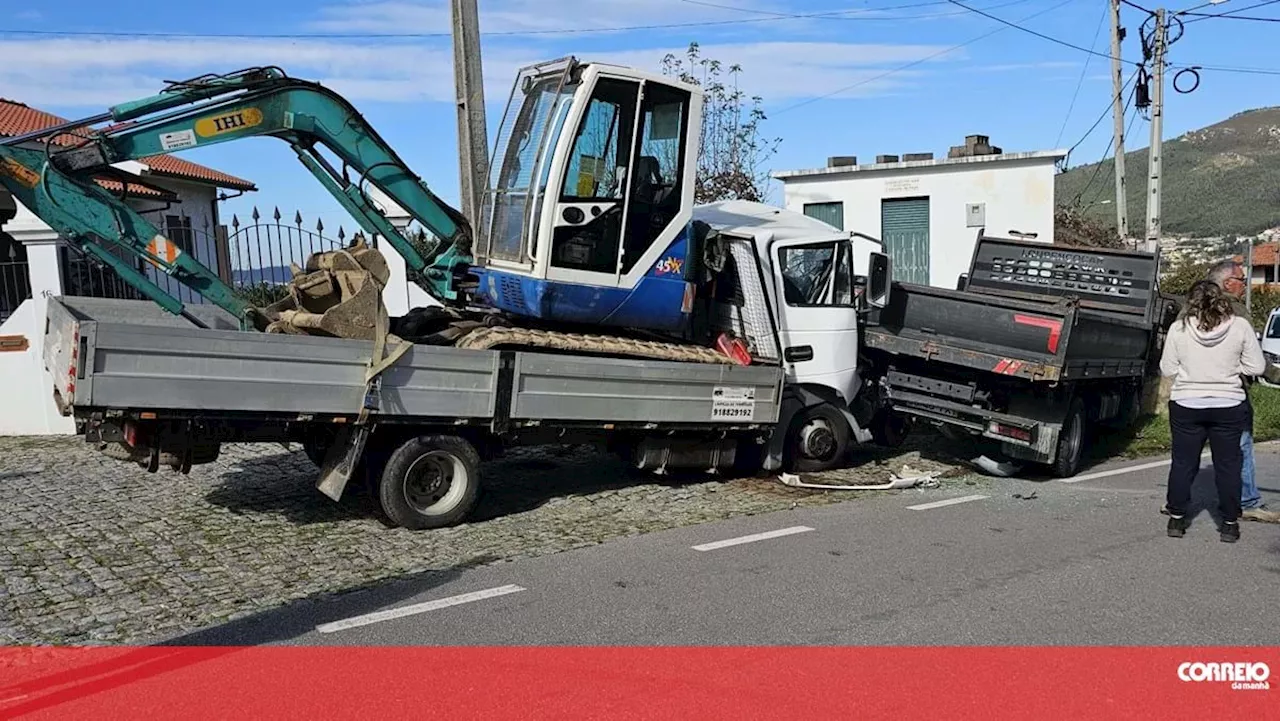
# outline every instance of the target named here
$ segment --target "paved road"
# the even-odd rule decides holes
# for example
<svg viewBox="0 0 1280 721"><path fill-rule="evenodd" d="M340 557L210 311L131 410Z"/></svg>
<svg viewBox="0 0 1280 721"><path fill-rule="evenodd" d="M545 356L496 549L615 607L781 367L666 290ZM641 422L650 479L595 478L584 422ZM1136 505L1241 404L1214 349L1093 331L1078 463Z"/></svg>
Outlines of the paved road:
<svg viewBox="0 0 1280 721"><path fill-rule="evenodd" d="M554 555L387 585L321 603L302 603L167 641L226 644L1220 644L1280 644L1275 595L1280 585L1280 526L1246 523L1240 543L1221 544L1209 514L1200 512L1186 538L1168 539L1160 507L1167 467L1131 462L1088 472L1070 482L1004 479L972 488L951 486L678 528ZM1259 484L1273 500L1280 492L1280 448L1258 447ZM1216 504L1207 472L1196 486L1201 505ZM721 546L717 542L754 537L758 539Z"/></svg>

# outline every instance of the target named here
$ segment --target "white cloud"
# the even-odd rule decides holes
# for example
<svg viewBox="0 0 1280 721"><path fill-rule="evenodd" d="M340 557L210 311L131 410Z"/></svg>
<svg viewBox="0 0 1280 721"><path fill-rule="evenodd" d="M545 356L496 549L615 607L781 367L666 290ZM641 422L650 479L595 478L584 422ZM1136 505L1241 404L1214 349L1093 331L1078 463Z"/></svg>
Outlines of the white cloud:
<svg viewBox="0 0 1280 721"><path fill-rule="evenodd" d="M494 0L481 6L480 30L485 33L532 32L570 28L597 29L711 21L736 20L752 16L744 11L719 9L676 0L543 0ZM336 33L448 33L451 27L450 4L443 0L416 2L401 0L376 0L372 2L358 2L328 5L319 9L319 18L307 24L310 29ZM745 9L766 8L749 0L732 3Z"/></svg>
<svg viewBox="0 0 1280 721"><path fill-rule="evenodd" d="M355 102L448 102L453 100L452 53L448 42L422 43L255 39L108 39L62 38L0 41L0 95L36 106L97 108L158 92L167 80L176 80L211 72L227 72L248 65L279 65L292 75L321 82ZM743 66L742 88L771 102L808 97L863 82L846 96L865 95L902 85L913 73L901 71L881 80L870 80L891 67L927 57L941 48L923 45L852 44L828 42L762 42L702 46L703 56ZM491 43L483 50L488 101L502 103L518 66L558 56L562 53ZM684 47L656 47L612 52L584 53L581 57L657 71L666 52L683 53Z"/></svg>

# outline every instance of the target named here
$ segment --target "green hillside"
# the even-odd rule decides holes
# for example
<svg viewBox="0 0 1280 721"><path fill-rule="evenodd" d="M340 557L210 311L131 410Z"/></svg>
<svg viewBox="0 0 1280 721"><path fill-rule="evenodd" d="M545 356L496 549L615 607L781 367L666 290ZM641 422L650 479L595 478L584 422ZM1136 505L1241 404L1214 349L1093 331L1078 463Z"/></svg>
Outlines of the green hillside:
<svg viewBox="0 0 1280 721"><path fill-rule="evenodd" d="M1280 106L1242 112L1220 123L1164 141L1162 219L1164 233L1198 236L1251 235L1280 225ZM1097 204L1114 196L1114 159L1077 167L1056 176L1057 203L1068 204L1081 192L1086 215L1114 229L1115 213L1113 204ZM1141 236L1145 225L1148 152L1146 148L1125 153L1130 233Z"/></svg>

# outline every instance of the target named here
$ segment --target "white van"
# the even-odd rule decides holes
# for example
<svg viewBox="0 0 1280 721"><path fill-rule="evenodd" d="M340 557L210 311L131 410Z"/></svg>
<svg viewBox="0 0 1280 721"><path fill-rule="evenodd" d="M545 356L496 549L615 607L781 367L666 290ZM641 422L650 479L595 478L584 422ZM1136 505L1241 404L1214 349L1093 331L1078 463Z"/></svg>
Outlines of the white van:
<svg viewBox="0 0 1280 721"><path fill-rule="evenodd" d="M1261 343L1261 348L1268 363L1280 363L1280 307L1271 311L1259 339Z"/></svg>

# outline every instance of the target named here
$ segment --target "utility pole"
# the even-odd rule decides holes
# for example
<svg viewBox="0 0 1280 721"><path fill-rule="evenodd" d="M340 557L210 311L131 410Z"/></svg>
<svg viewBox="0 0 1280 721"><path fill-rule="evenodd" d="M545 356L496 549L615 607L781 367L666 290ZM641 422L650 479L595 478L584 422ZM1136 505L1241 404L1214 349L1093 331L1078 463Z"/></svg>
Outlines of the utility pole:
<svg viewBox="0 0 1280 721"><path fill-rule="evenodd" d="M1161 233L1161 180L1162 146L1163 92L1164 69L1167 39L1166 10L1160 7L1156 12L1154 37L1153 78L1154 87L1151 99L1151 137L1149 149L1149 170L1147 208L1147 240L1157 248Z"/></svg>
<svg viewBox="0 0 1280 721"><path fill-rule="evenodd" d="M481 226L480 217L488 174L488 140L484 98L477 0L451 0L452 30L458 133L461 209L477 234Z"/></svg>
<svg viewBox="0 0 1280 721"><path fill-rule="evenodd" d="M1252 293L1253 261L1253 237L1247 237L1243 239L1244 243L1244 250L1243 254L1245 281L1245 306L1247 311L1252 313L1251 297Z"/></svg>
<svg viewBox="0 0 1280 721"><path fill-rule="evenodd" d="M1128 242L1129 238L1127 215L1127 199L1125 183L1125 172L1124 127L1125 111L1122 93L1123 89L1121 53L1121 44L1123 37L1123 30L1120 24L1120 0L1110 0L1112 25L1111 30L1111 47L1113 82L1114 159L1117 233L1122 243Z"/></svg>

